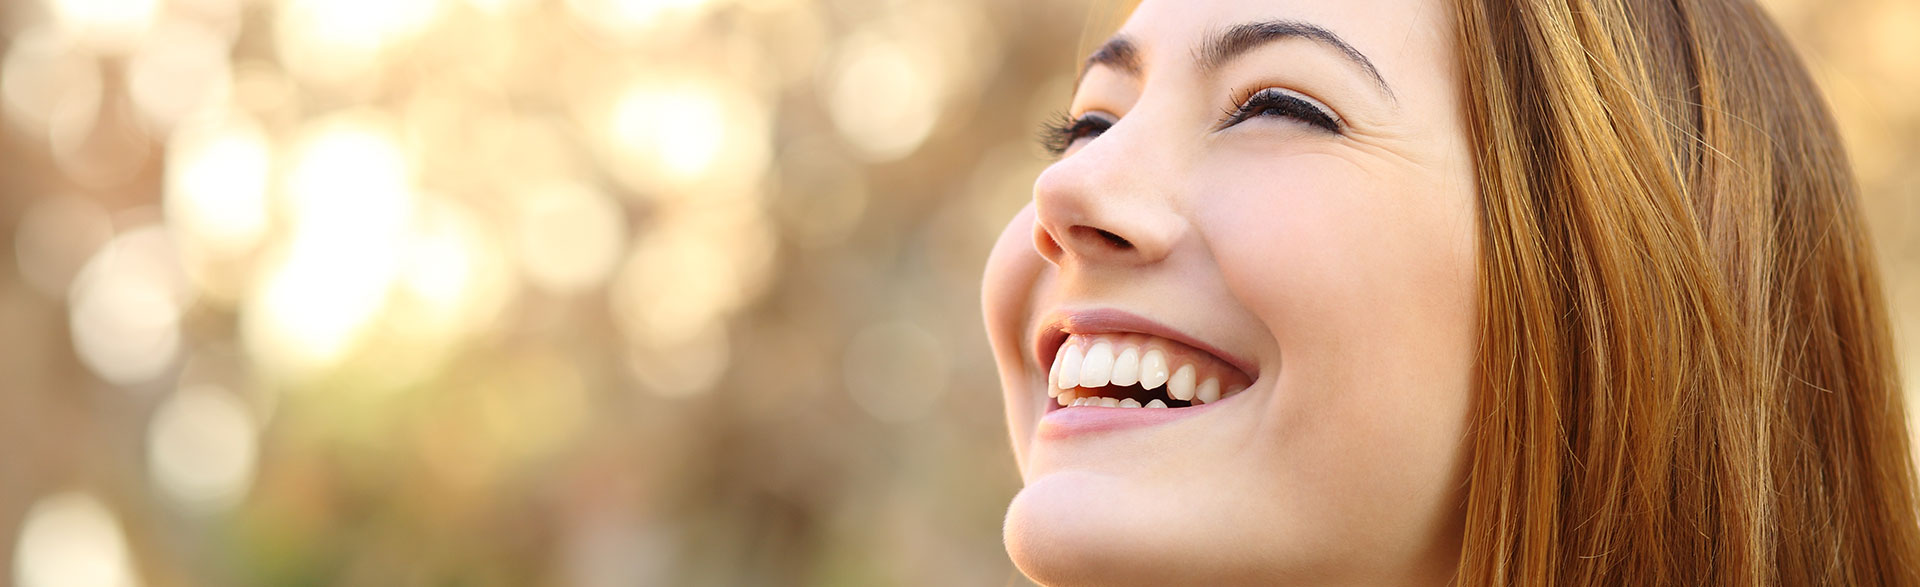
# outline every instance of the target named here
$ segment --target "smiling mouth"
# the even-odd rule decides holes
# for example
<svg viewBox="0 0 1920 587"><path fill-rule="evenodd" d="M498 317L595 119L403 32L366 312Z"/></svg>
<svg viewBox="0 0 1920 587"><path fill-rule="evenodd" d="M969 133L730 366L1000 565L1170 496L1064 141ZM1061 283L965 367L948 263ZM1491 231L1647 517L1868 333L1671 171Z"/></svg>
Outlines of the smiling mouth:
<svg viewBox="0 0 1920 587"><path fill-rule="evenodd" d="M1138 408L1185 408L1214 402L1245 390L1252 383L1246 374L1216 356L1175 341L1140 333L1069 334L1058 348L1048 375L1048 395L1055 400L1048 409L1083 407Z"/></svg>

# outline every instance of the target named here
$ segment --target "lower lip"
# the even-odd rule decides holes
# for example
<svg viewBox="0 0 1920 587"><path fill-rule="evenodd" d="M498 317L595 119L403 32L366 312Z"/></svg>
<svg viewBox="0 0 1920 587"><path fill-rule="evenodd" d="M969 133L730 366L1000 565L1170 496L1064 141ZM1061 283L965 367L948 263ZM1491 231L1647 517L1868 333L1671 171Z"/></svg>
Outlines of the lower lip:
<svg viewBox="0 0 1920 587"><path fill-rule="evenodd" d="M1077 406L1063 407L1046 412L1039 422L1036 433L1038 437L1045 439L1062 439L1157 425L1210 412L1215 408L1247 393L1243 391L1214 402L1185 408L1132 408Z"/></svg>

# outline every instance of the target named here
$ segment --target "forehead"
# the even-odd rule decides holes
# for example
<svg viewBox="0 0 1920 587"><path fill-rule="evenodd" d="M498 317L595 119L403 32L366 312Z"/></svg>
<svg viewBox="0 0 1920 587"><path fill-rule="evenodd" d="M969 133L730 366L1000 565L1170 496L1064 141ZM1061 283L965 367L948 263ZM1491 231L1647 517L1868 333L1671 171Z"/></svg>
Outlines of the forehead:
<svg viewBox="0 0 1920 587"><path fill-rule="evenodd" d="M1451 63L1454 47L1453 15L1448 0L1144 0L1117 33L1133 41L1148 69L1163 67L1193 67L1197 46L1208 36L1242 23L1278 20L1298 21L1313 24L1337 34L1376 64L1386 78L1397 86L1404 73Z"/></svg>

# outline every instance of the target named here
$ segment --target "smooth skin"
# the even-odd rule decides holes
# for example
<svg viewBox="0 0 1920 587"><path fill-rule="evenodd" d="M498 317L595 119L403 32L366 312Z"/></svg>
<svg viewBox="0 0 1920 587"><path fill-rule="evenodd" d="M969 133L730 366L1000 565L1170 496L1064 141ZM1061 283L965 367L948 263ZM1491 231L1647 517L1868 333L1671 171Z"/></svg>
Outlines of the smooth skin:
<svg viewBox="0 0 1920 587"><path fill-rule="evenodd" d="M1047 585L1443 585L1458 563L1477 328L1477 202L1452 13L1443 2L1366 0L1334 2L1146 0L1118 33L1134 44L1137 69L1106 62L1089 65L1067 111L1070 118L1104 117L1112 127L1077 139L1035 182L1034 201L1013 219L993 251L983 281L984 312L1000 375L1015 453L1025 485L1006 513L1005 536L1010 556L1026 575ZM1112 308L1148 317L1257 364L1257 380L1240 398L1163 424L1055 438L1035 434L1047 409L1047 364L1036 360L1034 332L1047 315ZM1239 24L1306 23L1336 34L1377 69L1378 78L1330 42L1298 35L1267 39L1206 68L1203 60L1215 37ZM1267 87L1310 98L1341 123L1336 133L1272 111L1223 127L1242 99Z"/></svg>

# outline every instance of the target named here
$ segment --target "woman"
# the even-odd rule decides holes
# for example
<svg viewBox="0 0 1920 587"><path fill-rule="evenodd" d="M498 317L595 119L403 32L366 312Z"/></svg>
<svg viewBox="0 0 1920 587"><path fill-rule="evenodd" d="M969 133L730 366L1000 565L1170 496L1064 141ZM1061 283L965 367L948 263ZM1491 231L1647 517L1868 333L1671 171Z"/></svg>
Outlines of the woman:
<svg viewBox="0 0 1920 587"><path fill-rule="evenodd" d="M1680 585L1723 584L1855 585L1920 584L1920 541L1905 421L1873 262L1834 125L1799 61L1758 7L1744 0L1359 0L1336 2L1147 0L1087 61L1064 119L1048 132L1060 158L1036 180L1033 203L1013 219L987 264L983 300L1024 486L1006 514L1006 546L1021 571L1043 584Z"/></svg>

